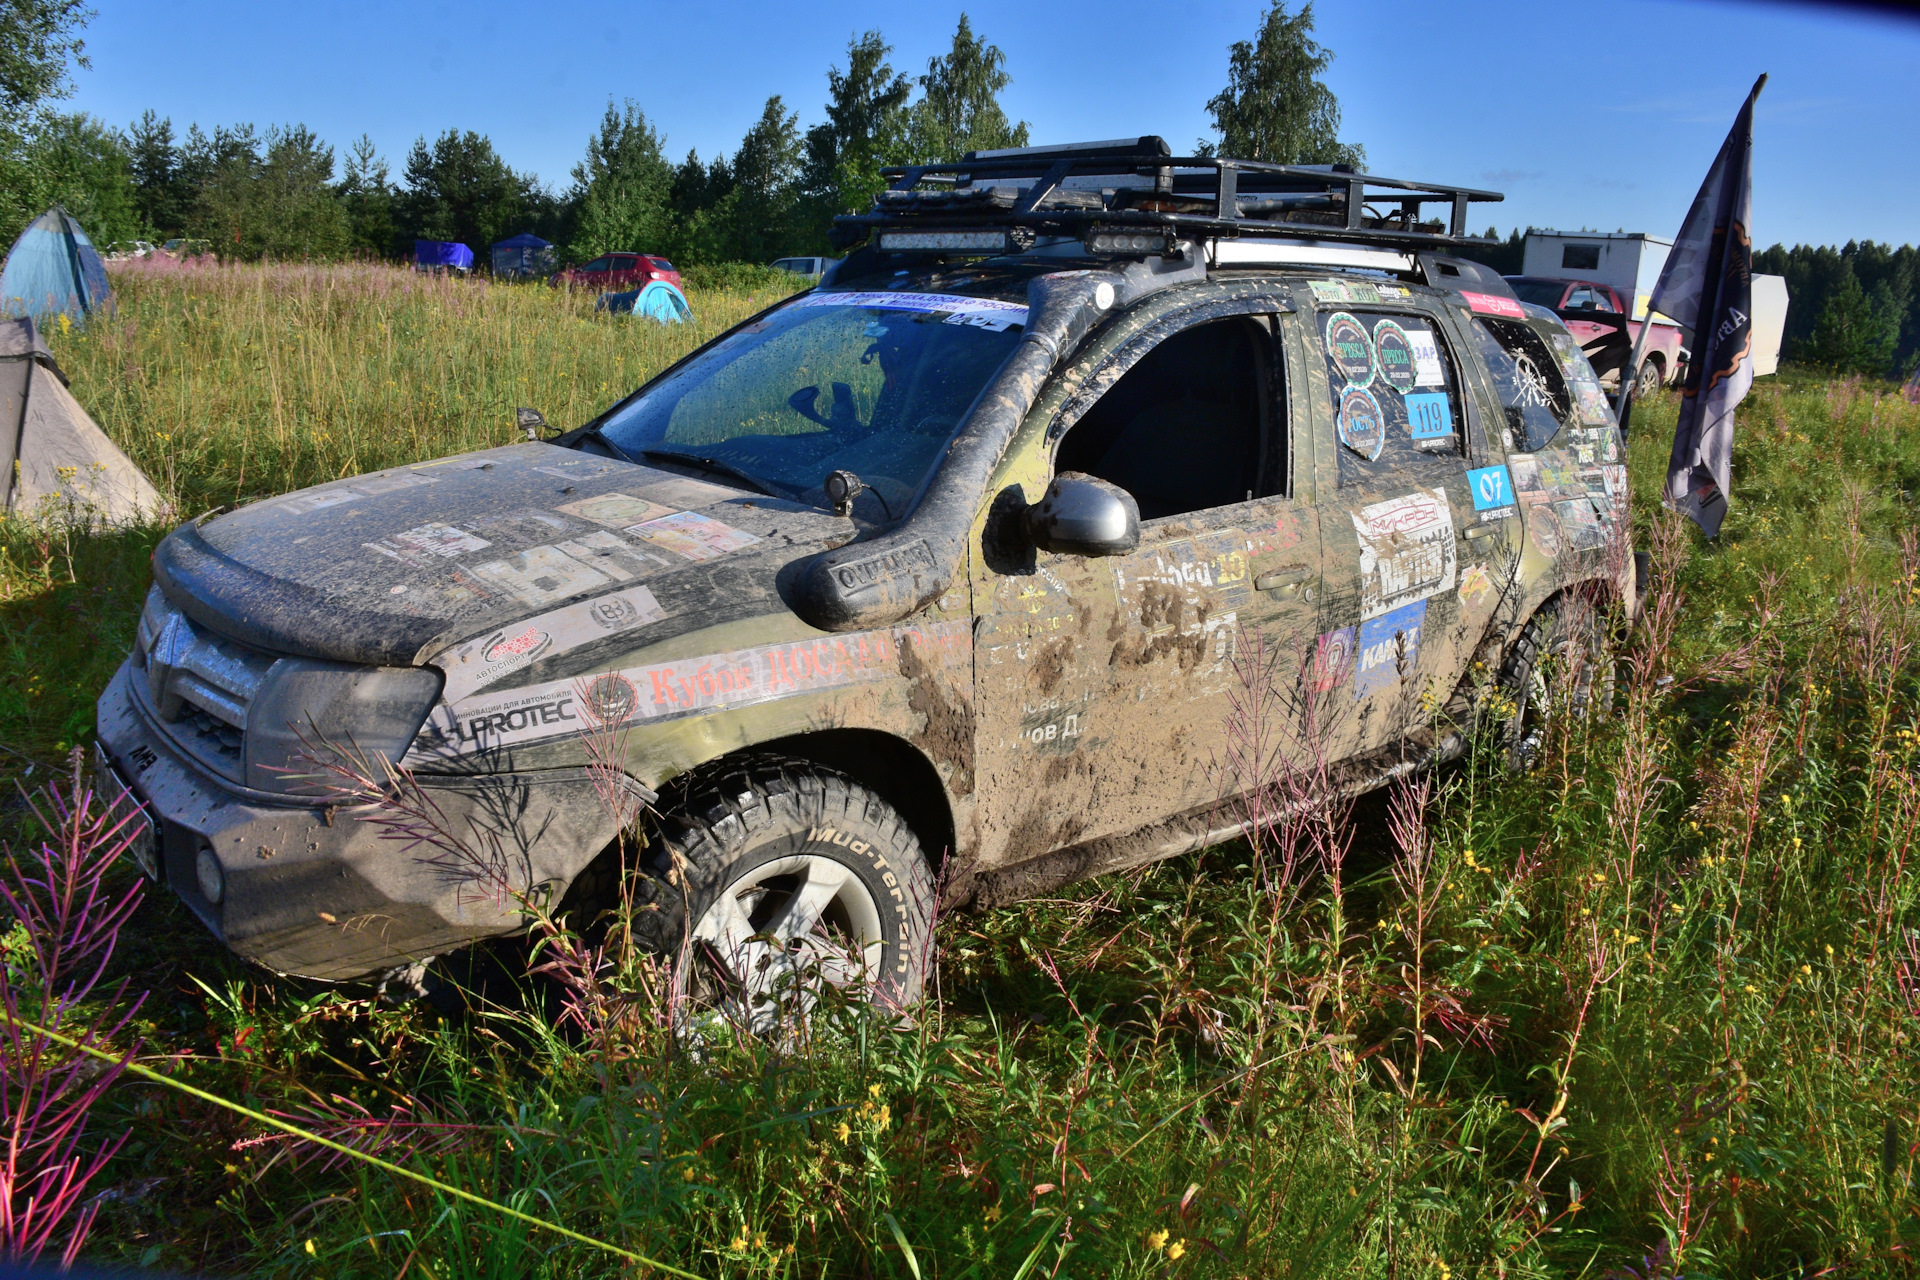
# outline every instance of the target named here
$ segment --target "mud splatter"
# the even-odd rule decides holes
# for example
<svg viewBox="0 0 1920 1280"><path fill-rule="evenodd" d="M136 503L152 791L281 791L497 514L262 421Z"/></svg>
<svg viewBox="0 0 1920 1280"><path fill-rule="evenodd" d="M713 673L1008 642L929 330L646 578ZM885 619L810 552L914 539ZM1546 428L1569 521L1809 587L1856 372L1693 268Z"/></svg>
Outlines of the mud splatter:
<svg viewBox="0 0 1920 1280"><path fill-rule="evenodd" d="M937 763L947 765L952 771L951 789L956 796L970 796L974 787L974 754L975 716L972 706L964 696L949 696L942 680L918 654L911 637L904 637L898 649L899 674L909 682L907 698L910 709L925 719L924 728L910 739Z"/></svg>

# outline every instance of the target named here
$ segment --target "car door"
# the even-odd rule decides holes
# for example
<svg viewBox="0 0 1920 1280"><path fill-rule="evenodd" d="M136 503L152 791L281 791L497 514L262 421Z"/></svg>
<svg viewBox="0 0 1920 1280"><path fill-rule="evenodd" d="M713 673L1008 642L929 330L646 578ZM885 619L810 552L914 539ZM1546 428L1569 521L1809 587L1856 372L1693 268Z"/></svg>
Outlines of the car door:
<svg viewBox="0 0 1920 1280"><path fill-rule="evenodd" d="M1311 646L1318 587L1318 527L1293 492L1294 453L1283 354L1276 338L1277 301L1241 298L1167 316L1114 349L1067 372L1082 389L1062 404L1047 428L1048 474L1085 473L1125 488L1141 506L1141 538L1134 553L1099 559L1020 550L988 533L974 562L980 850L983 864L1020 862L1058 848L1135 833L1180 819L1163 832L1201 834L1217 822L1223 796L1236 790L1224 733L1247 660Z"/></svg>
<svg viewBox="0 0 1920 1280"><path fill-rule="evenodd" d="M1328 756L1372 755L1422 733L1449 699L1517 572L1521 547L1515 499L1498 433L1489 428L1460 336L1440 299L1399 285L1332 281L1310 283L1311 309L1302 297L1300 336L1315 410L1328 425L1328 462L1321 467L1320 525L1325 569L1326 616L1334 649L1352 653L1350 668L1324 721Z"/></svg>

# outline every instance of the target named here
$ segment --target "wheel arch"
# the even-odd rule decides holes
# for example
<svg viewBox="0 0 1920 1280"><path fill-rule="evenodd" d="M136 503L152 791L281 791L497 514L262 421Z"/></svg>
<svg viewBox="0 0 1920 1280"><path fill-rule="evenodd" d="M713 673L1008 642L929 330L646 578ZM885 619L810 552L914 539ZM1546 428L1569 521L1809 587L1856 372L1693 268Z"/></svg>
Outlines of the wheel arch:
<svg viewBox="0 0 1920 1280"><path fill-rule="evenodd" d="M899 812L920 842L930 869L937 875L954 850L956 830L953 808L946 786L931 759L913 743L883 730L848 727L813 730L763 742L731 754L776 754L837 769L876 794ZM730 757L721 757L709 764L720 764Z"/></svg>

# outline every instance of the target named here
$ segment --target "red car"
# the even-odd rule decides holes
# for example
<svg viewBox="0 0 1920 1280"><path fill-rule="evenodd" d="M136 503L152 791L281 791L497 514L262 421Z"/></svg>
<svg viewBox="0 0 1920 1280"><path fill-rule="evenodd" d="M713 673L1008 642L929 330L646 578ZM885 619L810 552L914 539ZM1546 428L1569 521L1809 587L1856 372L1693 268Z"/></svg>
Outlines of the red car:
<svg viewBox="0 0 1920 1280"><path fill-rule="evenodd" d="M610 253L601 255L581 266L565 268L551 277L548 284L555 286L566 284L603 290L620 290L643 285L656 280L666 280L677 289L682 288L681 276L669 261L662 257L633 253Z"/></svg>

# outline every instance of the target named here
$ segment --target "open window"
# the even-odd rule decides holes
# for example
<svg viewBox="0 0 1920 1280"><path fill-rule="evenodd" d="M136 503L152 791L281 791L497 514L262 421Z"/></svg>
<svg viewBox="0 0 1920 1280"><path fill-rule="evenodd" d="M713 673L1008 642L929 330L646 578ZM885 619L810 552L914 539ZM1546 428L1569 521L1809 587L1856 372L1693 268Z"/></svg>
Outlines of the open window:
<svg viewBox="0 0 1920 1280"><path fill-rule="evenodd" d="M1238 315L1193 326L1168 336L1141 356L1069 429L1056 454L1055 472L1080 471L1119 485L1133 495L1145 520L1231 505L1280 491L1284 484L1283 433L1268 430L1274 367L1272 330L1263 319Z"/></svg>

